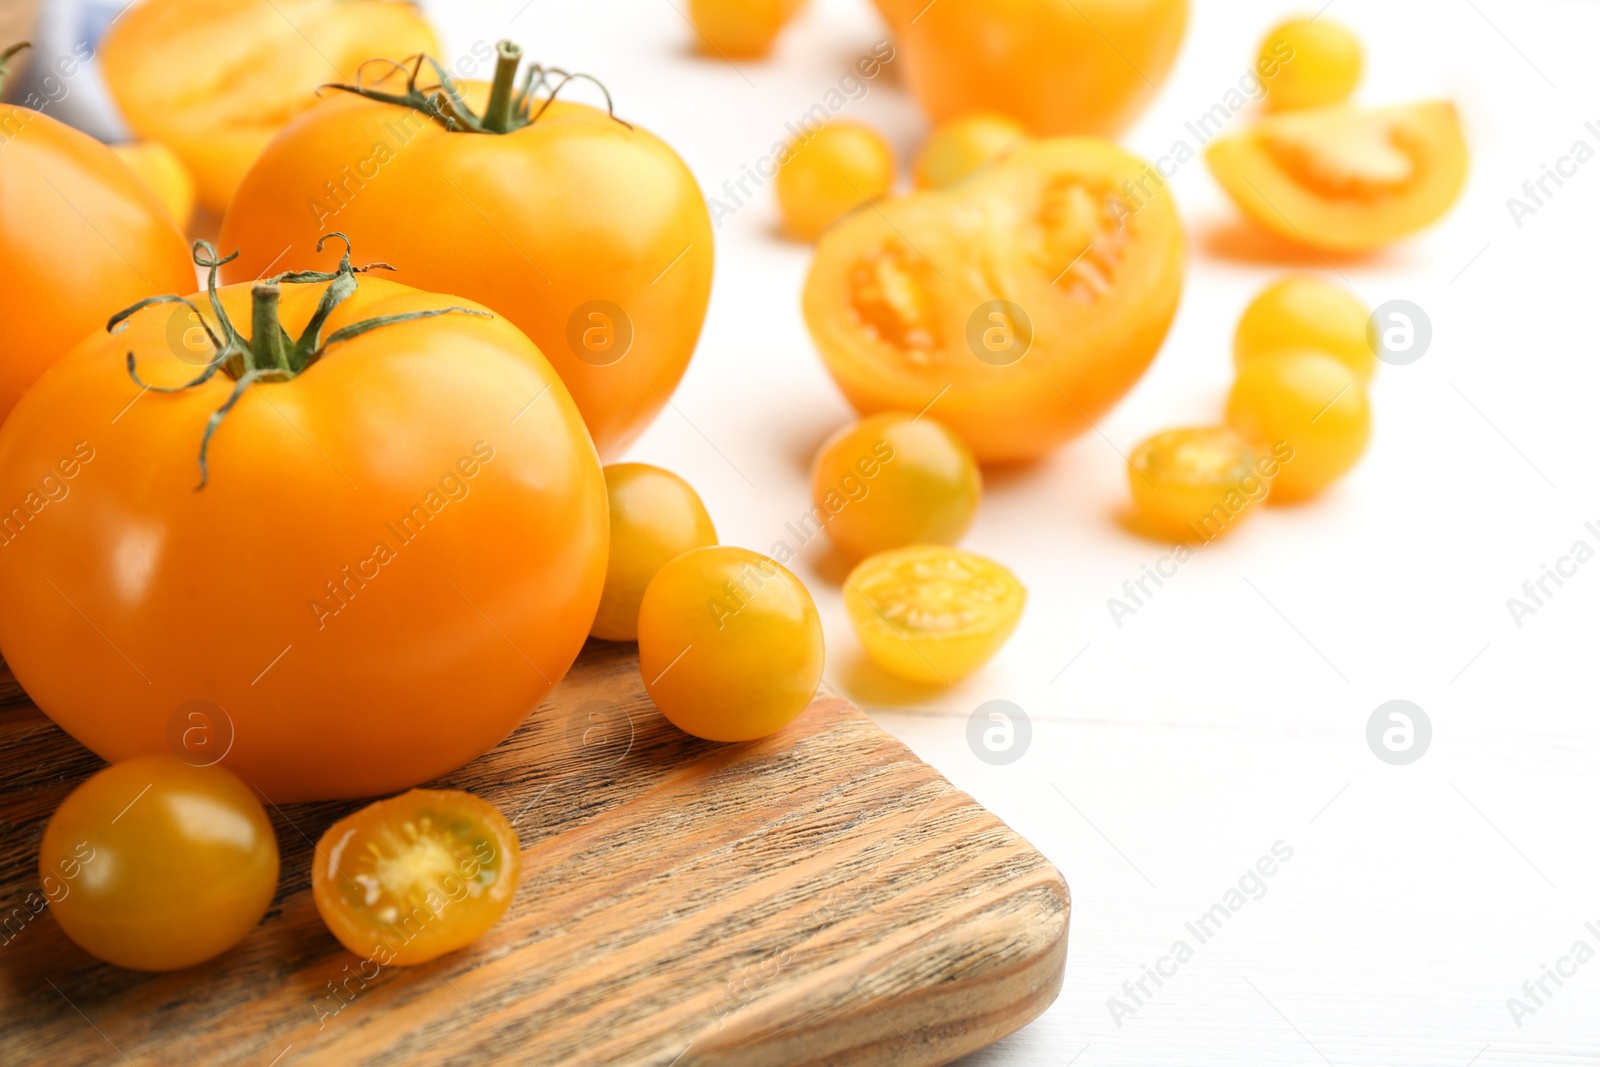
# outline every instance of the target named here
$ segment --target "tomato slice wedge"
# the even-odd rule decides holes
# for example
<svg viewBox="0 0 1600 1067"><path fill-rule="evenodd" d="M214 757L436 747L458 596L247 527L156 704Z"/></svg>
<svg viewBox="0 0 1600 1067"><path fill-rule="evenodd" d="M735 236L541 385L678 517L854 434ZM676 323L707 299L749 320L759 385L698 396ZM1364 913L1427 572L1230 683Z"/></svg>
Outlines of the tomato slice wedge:
<svg viewBox="0 0 1600 1067"><path fill-rule="evenodd" d="M478 797L462 791L417 789L370 805L333 824L320 839L313 866L313 895L319 912L330 931L351 952L381 964L410 965L422 963L474 942L499 920L513 900L520 873L520 850L514 830L500 812Z"/></svg>

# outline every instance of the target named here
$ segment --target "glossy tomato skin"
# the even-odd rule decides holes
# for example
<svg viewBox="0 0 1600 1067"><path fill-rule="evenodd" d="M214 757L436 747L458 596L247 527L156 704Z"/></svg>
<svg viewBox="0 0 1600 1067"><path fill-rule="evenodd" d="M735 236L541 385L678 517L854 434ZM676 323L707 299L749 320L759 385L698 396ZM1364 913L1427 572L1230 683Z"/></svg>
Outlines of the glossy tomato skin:
<svg viewBox="0 0 1600 1067"><path fill-rule="evenodd" d="M467 296L503 314L532 338L557 369L583 415L602 457L618 455L654 418L680 379L697 342L709 297L713 258L712 228L702 195L686 165L666 144L591 107L557 101L535 123L505 135L454 133L412 111L344 94L335 94L291 123L246 176L222 225L220 246L242 254L223 274L229 282L252 279L275 260L331 268L338 257L334 247L317 257L315 243L329 229L347 233L362 255L395 265L397 280L429 290ZM469 101L482 105L484 86L466 86Z"/></svg>
<svg viewBox="0 0 1600 1067"><path fill-rule="evenodd" d="M352 953L382 965L414 966L472 943L499 921L513 900L520 879L521 855L517 836L505 816L484 800L459 790L417 789L374 803L333 824L321 837L312 862L312 887L315 904L330 932Z"/></svg>
<svg viewBox="0 0 1600 1067"><path fill-rule="evenodd" d="M1136 120L1165 77L1181 43L1187 19L1187 0L937 0L876 0L902 46L908 84L936 124L980 108L1016 116L1036 135L1087 134L1115 136Z"/></svg>
<svg viewBox="0 0 1600 1067"><path fill-rule="evenodd" d="M684 480L671 472L641 462L608 465L604 470L610 510L610 547L605 587L591 632L594 637L615 641L637 640L639 608L646 588L659 570L672 559L691 549L717 544L715 527L696 491Z"/></svg>
<svg viewBox="0 0 1600 1067"><path fill-rule="evenodd" d="M362 64L376 58L401 59L422 52L438 54L438 41L426 20L413 5L376 0L146 0L117 15L100 46L106 81L122 115L142 139L163 141L179 155L197 180L201 204L220 216L255 158L290 117L315 104L319 85L355 77Z"/></svg>
<svg viewBox="0 0 1600 1067"><path fill-rule="evenodd" d="M259 382L244 393L211 441L209 483L196 491L201 430L234 386L224 375L179 394L140 393L124 363L131 349L145 381L174 385L195 376L194 355L173 340L186 309L161 305L137 313L125 333L88 339L40 380L0 432L0 650L31 698L71 734L109 761L167 750L169 725L182 705L208 700L235 734L225 764L276 802L371 795L418 784L468 762L507 735L563 675L582 645L601 593L607 548L606 500L600 466L575 408L550 366L508 320L456 314L387 326L330 347L325 357L290 382ZM328 331L374 316L470 303L367 276L328 322ZM297 335L321 295L322 285L284 285L285 328ZM220 295L235 323L249 323L249 286L234 286Z"/></svg>
<svg viewBox="0 0 1600 1067"><path fill-rule="evenodd" d="M823 235L806 281L803 303L808 328L833 379L860 414L925 410L964 440L982 464L1034 460L1089 427L1139 379L1163 342L1181 294L1185 253L1182 228L1170 196L1154 167L1098 138L1052 138L1029 143L957 186L889 199L839 222Z"/></svg>
<svg viewBox="0 0 1600 1067"><path fill-rule="evenodd" d="M68 936L97 958L134 970L167 971L195 965L232 947L257 925L276 893L280 858L274 832L260 801L246 784L217 766L193 766L169 754L132 759L104 769L78 786L50 818L40 846L40 878L52 900L52 913Z"/></svg>
<svg viewBox="0 0 1600 1067"><path fill-rule="evenodd" d="M0 104L0 321L0 419L4 419L37 376L84 337L103 328L111 315L141 298L166 292L187 292L194 287L194 267L185 241L157 196L106 145L43 114L23 107Z"/></svg>

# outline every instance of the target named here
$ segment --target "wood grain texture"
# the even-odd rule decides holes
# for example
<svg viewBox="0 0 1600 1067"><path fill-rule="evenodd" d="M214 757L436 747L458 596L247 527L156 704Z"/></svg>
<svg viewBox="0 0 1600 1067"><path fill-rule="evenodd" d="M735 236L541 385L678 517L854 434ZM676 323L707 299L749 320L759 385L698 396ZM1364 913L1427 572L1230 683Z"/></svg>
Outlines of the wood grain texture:
<svg viewBox="0 0 1600 1067"><path fill-rule="evenodd" d="M308 892L311 844L356 802L270 806L283 854L282 886L264 922L243 944L204 966L170 975L139 975L96 962L68 941L45 910L0 935L0 964L0 1064L21 1064L416 1065L497 1064L782 1065L946 1063L1018 1029L1049 1006L1062 984L1069 913L1067 885L1041 854L842 699L824 694L797 723L763 742L723 746L695 740L667 724L644 693L632 647L591 644L566 680L509 740L440 784L477 792L512 817L525 851L522 887L508 916L475 946L414 969L365 967L324 930ZM26 703L0 710L0 919L37 890L36 844L49 813L99 762Z"/></svg>

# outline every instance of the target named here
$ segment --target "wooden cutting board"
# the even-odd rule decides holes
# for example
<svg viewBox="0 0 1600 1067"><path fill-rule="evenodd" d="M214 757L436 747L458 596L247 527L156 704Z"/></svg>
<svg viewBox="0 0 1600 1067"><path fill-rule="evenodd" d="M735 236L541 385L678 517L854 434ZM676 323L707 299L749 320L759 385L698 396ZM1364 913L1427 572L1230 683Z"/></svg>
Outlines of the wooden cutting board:
<svg viewBox="0 0 1600 1067"><path fill-rule="evenodd" d="M761 742L720 746L683 735L661 717L642 688L633 647L591 643L568 677L510 739L440 784L474 791L512 817L524 847L523 882L508 916L475 946L413 969L366 967L325 932L308 891L311 844L358 801L270 807L282 851L282 886L264 921L247 940L218 959L185 972L144 976L97 962L68 941L48 913L28 909L44 821L75 784L102 764L9 688L12 703L0 711L0 907L0 1016L0 1065L458 1065L944 1064L994 1041L1041 1014L1061 988L1069 918L1068 888L1052 865L1015 833L839 697L823 694L796 724Z"/></svg>

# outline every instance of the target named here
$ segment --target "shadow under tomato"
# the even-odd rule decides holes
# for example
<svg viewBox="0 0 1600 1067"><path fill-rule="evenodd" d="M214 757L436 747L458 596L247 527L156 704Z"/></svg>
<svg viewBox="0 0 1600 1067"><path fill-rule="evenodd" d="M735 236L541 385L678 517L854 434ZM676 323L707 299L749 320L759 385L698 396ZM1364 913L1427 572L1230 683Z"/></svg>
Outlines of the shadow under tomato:
<svg viewBox="0 0 1600 1067"><path fill-rule="evenodd" d="M862 708L896 708L924 704L949 691L951 687L940 685L929 685L908 681L891 674L880 667L858 649L853 649L843 657L842 668L834 678L843 695Z"/></svg>

